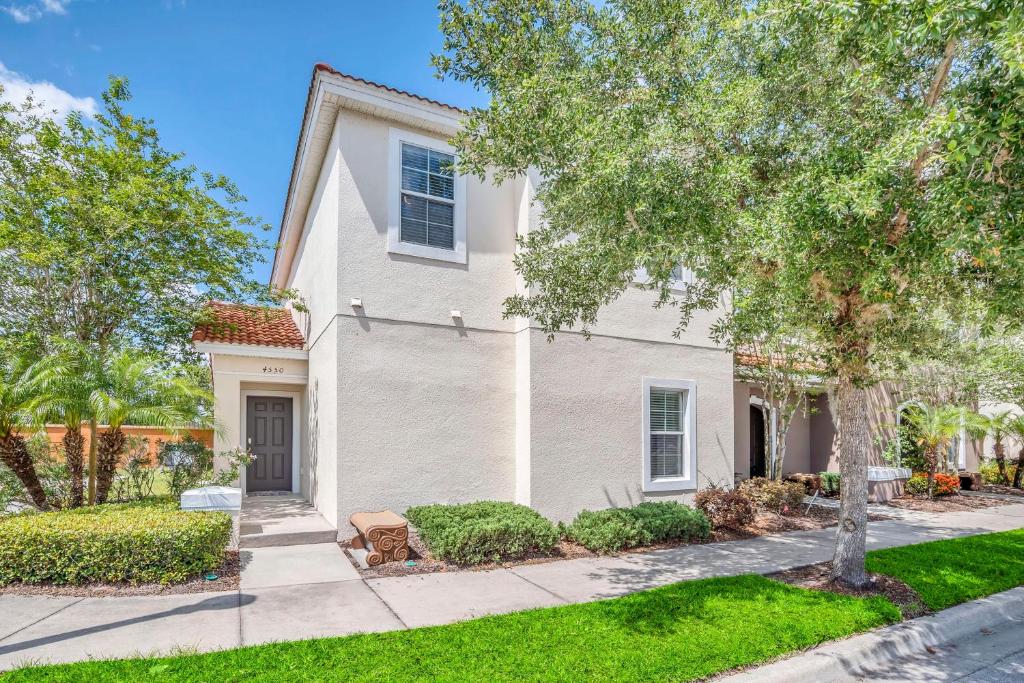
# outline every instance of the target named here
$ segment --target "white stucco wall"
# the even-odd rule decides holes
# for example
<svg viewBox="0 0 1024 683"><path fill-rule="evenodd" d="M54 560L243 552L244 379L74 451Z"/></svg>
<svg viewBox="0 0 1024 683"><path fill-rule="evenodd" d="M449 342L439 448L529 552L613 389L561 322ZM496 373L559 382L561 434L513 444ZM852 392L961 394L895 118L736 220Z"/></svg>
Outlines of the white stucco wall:
<svg viewBox="0 0 1024 683"><path fill-rule="evenodd" d="M389 507L400 512L412 505L512 499L514 487L514 352L511 334L341 316L337 325L341 367L338 394L339 457L338 518L344 527L351 512Z"/></svg>
<svg viewBox="0 0 1024 683"><path fill-rule="evenodd" d="M305 412L304 395L307 376L307 362L303 360L248 356L214 353L211 358L214 388L214 409L217 422L214 437L214 452L219 453L237 448L245 448L245 436L242 421L242 391L278 391L295 393L300 416ZM298 431L300 447L298 468L293 466L293 480L299 483L301 490L308 475L308 465L304 460L304 449L301 445L307 439L306 430L300 418L292 427ZM227 463L218 456L215 460L215 468L223 468Z"/></svg>
<svg viewBox="0 0 1024 683"><path fill-rule="evenodd" d="M712 483L731 485L733 478L732 358L724 351L671 344L593 336L589 341L579 334L560 334L550 344L540 330L530 332L533 387L531 402L531 503L539 512L557 520L569 520L582 508L598 509L613 506L626 506L653 499L668 499L691 502L695 490L663 493L643 493L642 486L643 401L642 378L696 380L698 488Z"/></svg>
<svg viewBox="0 0 1024 683"><path fill-rule="evenodd" d="M337 283L339 251L338 228L341 172L339 140L341 129L336 127L332 135L312 199L287 286L298 291L308 312L300 313L293 309L293 316L309 347L314 346L317 338L332 322L339 308Z"/></svg>
<svg viewBox="0 0 1024 683"><path fill-rule="evenodd" d="M460 310L464 327L486 330L512 331L512 322L502 318L502 301L516 290L511 256L514 252L516 196L513 182L498 187L471 177L466 182L468 263L458 264L387 252L387 203L389 183L400 181L388 177L389 123L347 111L340 116L340 149L341 153L339 217L340 237L338 296L342 312L351 313L348 303L355 296L363 301L363 315L373 318L446 325L452 325L450 310Z"/></svg>
<svg viewBox="0 0 1024 683"><path fill-rule="evenodd" d="M733 480L732 358L709 340L706 332L719 312L700 313L679 340L671 335L679 321L676 308L653 309L654 294L633 287L601 314L592 342L570 332L551 344L527 321L502 318L502 302L519 288L513 264L515 236L536 228L539 216L526 178L498 186L470 177L466 182L468 263L460 264L389 253L387 237L389 176L389 123L383 118L343 108L336 118L318 181L290 281L309 305L309 316L298 316L310 347L305 427L310 464L309 496L328 519L345 529L350 512L440 502L462 502L485 499L518 500L562 520L582 509L632 504L642 499L642 376L698 380L698 467L700 484ZM692 491L667 496L688 501ZM397 127L430 136L407 123ZM349 306L352 298L361 299L362 307ZM450 311L461 310L461 319L453 320Z"/></svg>
<svg viewBox="0 0 1024 683"><path fill-rule="evenodd" d="M309 377L306 389L306 432L305 449L310 471L308 489L305 495L330 522L335 524L338 517L338 478L339 474L338 451L338 383L341 370L339 365L336 318L332 318L309 350Z"/></svg>

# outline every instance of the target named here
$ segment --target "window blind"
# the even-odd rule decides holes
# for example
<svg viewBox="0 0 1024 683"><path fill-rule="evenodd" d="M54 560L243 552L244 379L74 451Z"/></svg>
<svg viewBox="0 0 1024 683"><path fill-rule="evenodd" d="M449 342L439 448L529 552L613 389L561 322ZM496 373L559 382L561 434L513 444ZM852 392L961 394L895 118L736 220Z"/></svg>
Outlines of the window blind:
<svg viewBox="0 0 1024 683"><path fill-rule="evenodd" d="M454 249L454 211L455 205L453 155L440 152L407 143L401 143L401 216L400 241L447 249Z"/></svg>
<svg viewBox="0 0 1024 683"><path fill-rule="evenodd" d="M672 390L652 388L650 392L650 469L652 478L683 477L683 459L684 453L686 390Z"/></svg>

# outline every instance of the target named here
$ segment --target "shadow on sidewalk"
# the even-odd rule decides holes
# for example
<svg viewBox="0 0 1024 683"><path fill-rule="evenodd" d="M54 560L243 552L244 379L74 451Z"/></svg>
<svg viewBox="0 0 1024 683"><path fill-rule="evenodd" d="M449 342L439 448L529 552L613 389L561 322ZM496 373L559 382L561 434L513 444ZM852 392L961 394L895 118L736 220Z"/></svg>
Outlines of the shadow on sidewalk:
<svg viewBox="0 0 1024 683"><path fill-rule="evenodd" d="M174 616L191 614L201 612L235 609L252 603L256 600L255 596L243 594L212 596L197 603L131 618L100 624L6 645L0 645L0 655L11 654L76 638ZM59 620L61 611L48 617L43 621ZM8 637L17 637L16 633Z"/></svg>

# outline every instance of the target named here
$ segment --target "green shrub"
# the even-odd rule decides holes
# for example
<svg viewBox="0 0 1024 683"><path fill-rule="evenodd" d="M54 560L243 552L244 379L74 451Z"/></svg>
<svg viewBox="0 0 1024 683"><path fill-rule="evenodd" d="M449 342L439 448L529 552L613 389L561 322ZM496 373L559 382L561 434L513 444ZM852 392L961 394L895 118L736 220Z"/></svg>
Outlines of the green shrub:
<svg viewBox="0 0 1024 683"><path fill-rule="evenodd" d="M819 475L821 479L822 489L822 493L827 496L838 496L840 492L840 485L841 477L839 473L833 472L821 472Z"/></svg>
<svg viewBox="0 0 1024 683"><path fill-rule="evenodd" d="M554 524L529 507L507 502L483 501L458 505L429 505L409 508L405 514L434 556L453 562L467 565L518 559L535 552L549 553L559 542L559 533Z"/></svg>
<svg viewBox="0 0 1024 683"><path fill-rule="evenodd" d="M695 504L698 509L705 514L715 529L739 529L753 522L756 516L756 511L753 501L743 492L737 489L727 489L713 486L696 493Z"/></svg>
<svg viewBox="0 0 1024 683"><path fill-rule="evenodd" d="M222 512L189 512L178 510L172 500L127 504L113 504L42 513L24 513L0 519L0 585L19 583L85 584L94 582L165 583L179 582L220 565L232 531L231 516Z"/></svg>
<svg viewBox="0 0 1024 683"><path fill-rule="evenodd" d="M979 466L979 470L983 483L988 484L1002 484L1006 483L1000 475L996 460L988 458L984 458Z"/></svg>
<svg viewBox="0 0 1024 683"><path fill-rule="evenodd" d="M960 491L960 484L958 476L941 473L936 473L934 479L934 485L933 492L935 496L951 495ZM928 491L928 485L927 474L923 473L915 473L906 483L904 487L906 493L913 495L926 495Z"/></svg>
<svg viewBox="0 0 1024 683"><path fill-rule="evenodd" d="M756 477L743 481L738 487L759 506L772 512L782 513L796 510L802 504L804 497L804 485L793 482L781 482L761 477Z"/></svg>
<svg viewBox="0 0 1024 683"><path fill-rule="evenodd" d="M565 529L566 537L595 552L608 552L660 542L702 540L709 536L712 525L703 512L672 501L659 502L646 502L630 508L612 508L596 511L583 510Z"/></svg>

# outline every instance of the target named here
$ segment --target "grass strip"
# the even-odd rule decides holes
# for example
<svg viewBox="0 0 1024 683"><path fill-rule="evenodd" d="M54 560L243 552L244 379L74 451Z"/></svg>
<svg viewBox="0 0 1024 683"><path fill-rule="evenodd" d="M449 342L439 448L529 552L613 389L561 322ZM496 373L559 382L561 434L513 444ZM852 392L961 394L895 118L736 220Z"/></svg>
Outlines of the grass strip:
<svg viewBox="0 0 1024 683"><path fill-rule="evenodd" d="M214 653L163 658L89 662L19 670L9 674L5 681L276 681L297 680L400 681L423 680L446 681L692 680L736 667L758 663L783 654L900 620L899 610L884 598L858 598L801 589L752 575L685 582L609 600L494 616L445 626L257 646Z"/></svg>
<svg viewBox="0 0 1024 683"><path fill-rule="evenodd" d="M1024 529L1020 529L891 548L868 553L867 568L869 572L885 574L901 580L915 590L930 609L939 610L1013 588L1024 584Z"/></svg>

